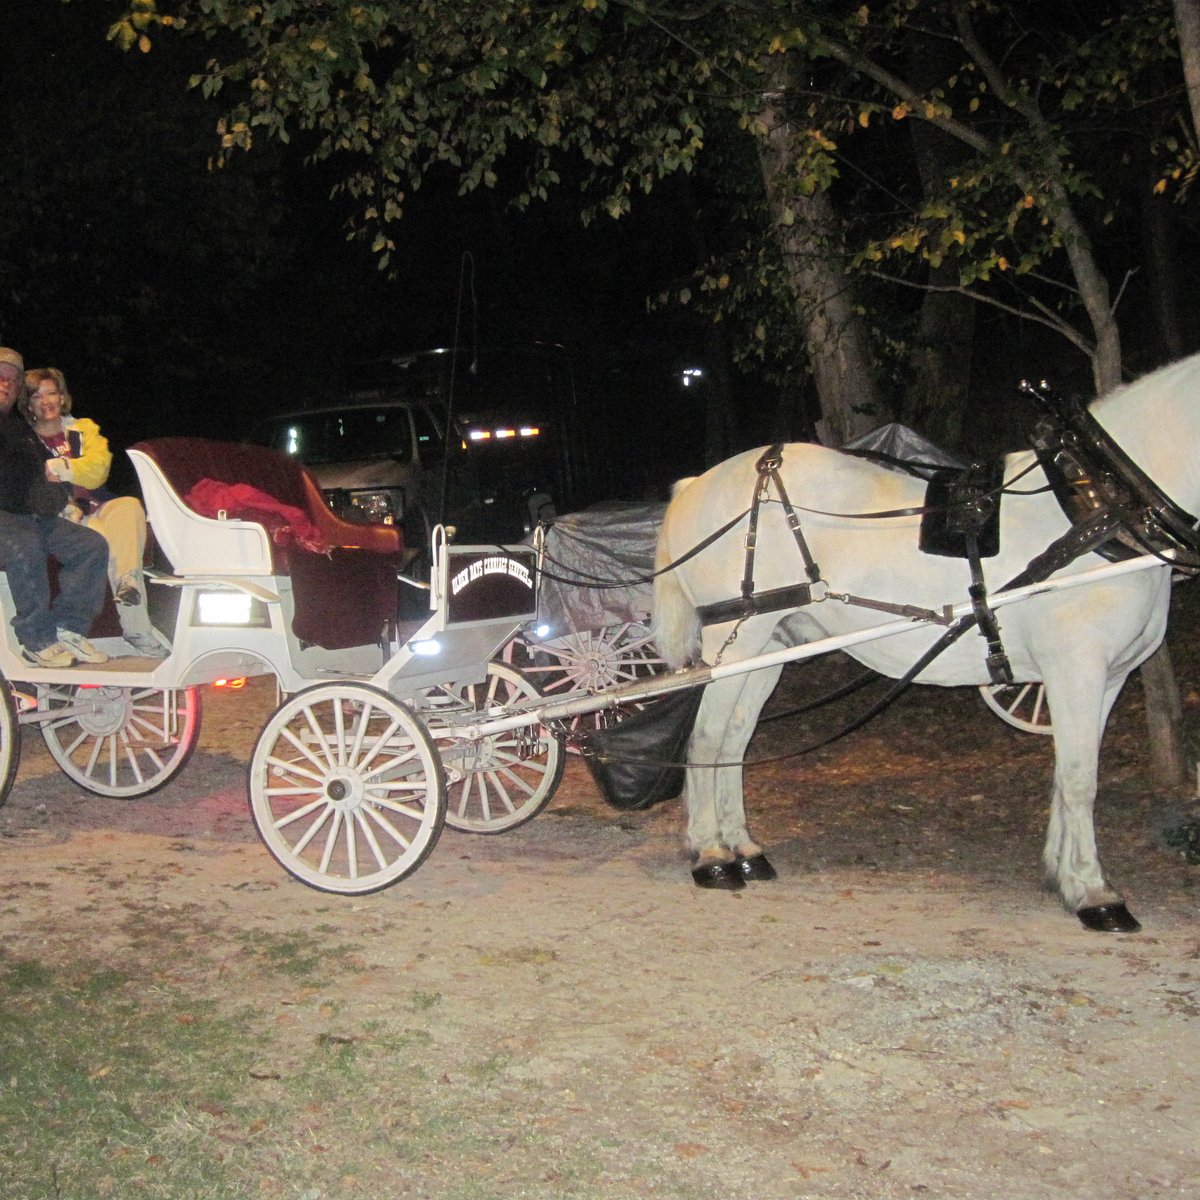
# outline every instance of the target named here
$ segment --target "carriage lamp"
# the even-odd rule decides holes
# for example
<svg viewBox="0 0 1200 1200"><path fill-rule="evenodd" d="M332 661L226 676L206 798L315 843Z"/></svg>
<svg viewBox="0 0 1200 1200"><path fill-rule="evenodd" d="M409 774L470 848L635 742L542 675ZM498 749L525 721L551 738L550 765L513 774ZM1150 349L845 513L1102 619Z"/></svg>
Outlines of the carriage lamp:
<svg viewBox="0 0 1200 1200"><path fill-rule="evenodd" d="M409 647L416 656L433 657L439 655L442 649L441 643L436 639L421 639L409 643Z"/></svg>
<svg viewBox="0 0 1200 1200"><path fill-rule="evenodd" d="M266 606L248 593L236 590L221 590L209 592L199 592L196 597L191 623L193 627L208 626L268 627L270 623Z"/></svg>

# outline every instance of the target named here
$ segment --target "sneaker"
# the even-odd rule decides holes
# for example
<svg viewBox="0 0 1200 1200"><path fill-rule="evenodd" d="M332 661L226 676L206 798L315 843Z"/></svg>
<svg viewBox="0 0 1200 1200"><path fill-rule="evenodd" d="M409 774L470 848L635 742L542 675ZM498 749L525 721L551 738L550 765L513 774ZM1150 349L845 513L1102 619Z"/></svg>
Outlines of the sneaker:
<svg viewBox="0 0 1200 1200"><path fill-rule="evenodd" d="M123 633L124 640L136 651L138 656L161 659L167 657L170 651L160 643L158 639L151 634L135 633Z"/></svg>
<svg viewBox="0 0 1200 1200"><path fill-rule="evenodd" d="M96 665L108 662L109 655L98 649L79 633L61 628L56 631L59 641L79 662Z"/></svg>
<svg viewBox="0 0 1200 1200"><path fill-rule="evenodd" d="M47 646L37 650L24 648L24 655L36 665L47 668L60 668L71 667L78 661L72 650L61 641L57 641Z"/></svg>

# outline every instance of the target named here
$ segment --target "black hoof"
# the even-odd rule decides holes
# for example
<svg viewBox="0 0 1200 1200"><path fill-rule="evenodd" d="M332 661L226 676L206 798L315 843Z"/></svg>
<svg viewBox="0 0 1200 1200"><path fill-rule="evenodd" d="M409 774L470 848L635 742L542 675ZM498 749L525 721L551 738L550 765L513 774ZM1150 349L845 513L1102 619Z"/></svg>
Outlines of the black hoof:
<svg viewBox="0 0 1200 1200"><path fill-rule="evenodd" d="M1121 933L1134 933L1140 931L1141 925L1132 915L1122 901L1108 904L1093 906L1078 910L1077 914L1083 926L1091 931Z"/></svg>
<svg viewBox="0 0 1200 1200"><path fill-rule="evenodd" d="M733 891L742 889L747 885L735 863L716 862L698 866L692 870L692 877L696 886L701 888Z"/></svg>
<svg viewBox="0 0 1200 1200"><path fill-rule="evenodd" d="M747 857L736 858L732 865L745 881L769 881L777 879L777 872L763 853Z"/></svg>

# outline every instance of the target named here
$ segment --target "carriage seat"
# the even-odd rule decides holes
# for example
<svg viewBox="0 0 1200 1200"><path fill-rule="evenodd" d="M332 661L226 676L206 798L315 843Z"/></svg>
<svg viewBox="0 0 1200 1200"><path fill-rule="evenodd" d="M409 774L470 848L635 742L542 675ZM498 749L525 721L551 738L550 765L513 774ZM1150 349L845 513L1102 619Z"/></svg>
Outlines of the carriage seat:
<svg viewBox="0 0 1200 1200"><path fill-rule="evenodd" d="M311 473L298 461L269 448L193 437L170 437L144 440L127 450L136 469L154 536L176 575L290 575L294 600L293 632L301 642L334 649L379 642L384 626L396 619L398 575L403 558L403 535L398 527L351 523L338 518L327 506ZM323 553L276 540L263 520L231 512L219 518L206 517L188 505L186 498L196 484L206 479L226 484L248 484L285 505L300 509L315 528L319 542L330 549Z"/></svg>

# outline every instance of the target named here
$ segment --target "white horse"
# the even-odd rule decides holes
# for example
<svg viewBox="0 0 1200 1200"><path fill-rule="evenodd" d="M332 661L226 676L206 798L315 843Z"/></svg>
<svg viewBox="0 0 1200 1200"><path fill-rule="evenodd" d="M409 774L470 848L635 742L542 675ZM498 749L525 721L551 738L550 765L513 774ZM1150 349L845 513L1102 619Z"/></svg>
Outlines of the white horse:
<svg viewBox="0 0 1200 1200"><path fill-rule="evenodd" d="M1052 715L1055 761L1051 811L1044 851L1044 868L1066 905L1089 928L1128 933L1139 927L1104 874L1095 843L1093 812L1100 741L1107 717L1125 680L1160 645L1167 627L1171 570L1164 565L1070 590L1040 594L995 612L1015 680L1043 683ZM966 560L930 556L917 549L919 515L853 520L842 515L920 508L926 484L917 478L815 444L786 444L779 473L821 577L833 592L934 610L966 600L970 574ZM687 838L699 886L734 888L776 874L746 827L741 761L761 710L781 674L778 666L737 674L708 684L690 743L686 786ZM738 597L744 573L746 519L703 551L656 579L654 620L661 650L672 667L691 661L734 663L770 650L836 636L881 623L881 613L830 599L744 619L730 642L735 621L701 626L696 608ZM1192 513L1200 509L1200 355L1163 368L1094 402L1089 410L1107 432L1175 504ZM741 454L677 486L659 536L656 565L661 570L748 507L758 482L756 450ZM1053 494L1006 495L1001 510L999 555L983 560L987 586L998 590L1071 526ZM803 563L779 502L761 507L753 578L756 593L804 581ZM936 625L915 624L911 631L852 647L848 652L875 671L899 679L944 632ZM972 628L917 676L919 682L948 686L988 684L985 639ZM1031 450L1007 456L1004 477L1009 481L1032 467L1016 486L1024 492L1037 490L1047 479ZM1104 564L1089 552L1057 572L1062 576Z"/></svg>

